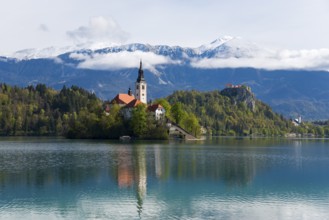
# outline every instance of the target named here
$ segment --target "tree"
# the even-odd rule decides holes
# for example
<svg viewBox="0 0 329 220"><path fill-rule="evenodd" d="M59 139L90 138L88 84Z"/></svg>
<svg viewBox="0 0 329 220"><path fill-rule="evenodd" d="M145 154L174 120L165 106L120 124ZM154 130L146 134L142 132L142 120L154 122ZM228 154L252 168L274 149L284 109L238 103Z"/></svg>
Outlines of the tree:
<svg viewBox="0 0 329 220"><path fill-rule="evenodd" d="M183 110L182 103L178 102L177 102L172 106L171 110L171 114L174 120L174 122L180 125L186 115L186 114Z"/></svg>
<svg viewBox="0 0 329 220"><path fill-rule="evenodd" d="M143 104L139 104L138 106L134 108L132 112L132 116L130 122L131 128L134 136L138 137L142 137L146 134L148 125L147 123L147 119L146 106Z"/></svg>
<svg viewBox="0 0 329 220"><path fill-rule="evenodd" d="M188 116L189 117L185 117L182 123L185 130L186 129L188 132L192 133L195 137L199 136L201 132L199 123L197 118L193 113L189 113Z"/></svg>

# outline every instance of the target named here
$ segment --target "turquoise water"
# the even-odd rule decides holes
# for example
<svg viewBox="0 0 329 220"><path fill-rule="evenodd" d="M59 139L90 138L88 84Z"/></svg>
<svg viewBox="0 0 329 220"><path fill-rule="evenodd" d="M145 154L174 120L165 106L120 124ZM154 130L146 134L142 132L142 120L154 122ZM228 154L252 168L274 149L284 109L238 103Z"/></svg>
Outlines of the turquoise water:
<svg viewBox="0 0 329 220"><path fill-rule="evenodd" d="M329 219L329 140L244 139L222 138L198 142L150 142L128 143L97 141L74 141L58 139L21 139L0 139L0 219L295 219Z"/></svg>

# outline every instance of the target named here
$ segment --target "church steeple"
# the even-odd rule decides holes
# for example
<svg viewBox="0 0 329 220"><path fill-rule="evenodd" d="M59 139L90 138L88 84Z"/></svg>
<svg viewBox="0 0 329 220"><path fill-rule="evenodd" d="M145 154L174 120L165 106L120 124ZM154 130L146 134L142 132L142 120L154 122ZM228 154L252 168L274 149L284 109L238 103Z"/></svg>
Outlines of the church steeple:
<svg viewBox="0 0 329 220"><path fill-rule="evenodd" d="M140 69L139 67L137 82L145 81L144 76L144 72L142 68L142 60L140 60Z"/></svg>
<svg viewBox="0 0 329 220"><path fill-rule="evenodd" d="M138 72L138 77L135 85L136 85L135 97L143 103L147 104L147 84L144 77L144 72L142 68L142 60L140 60L140 66Z"/></svg>

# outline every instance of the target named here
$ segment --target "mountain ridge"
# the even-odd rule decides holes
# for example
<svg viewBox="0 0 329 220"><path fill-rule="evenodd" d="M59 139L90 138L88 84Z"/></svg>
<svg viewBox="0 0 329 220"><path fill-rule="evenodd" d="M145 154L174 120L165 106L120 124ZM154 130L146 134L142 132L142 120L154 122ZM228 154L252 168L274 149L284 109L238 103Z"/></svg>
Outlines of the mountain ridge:
<svg viewBox="0 0 329 220"><path fill-rule="evenodd" d="M263 57L276 56L275 52L259 47L255 44L236 37L224 37L207 44L194 48L175 46L140 44L117 45L100 49L79 49L62 53L56 56L40 58L32 53L23 59L16 58L0 57L0 82L21 86L34 85L38 83L43 83L56 89L60 89L65 85L77 85L94 92L103 99L111 99L118 93L126 92L129 87L134 87L139 62L142 58L145 71L145 77L149 86L149 97L153 99L167 96L177 89L208 91L216 89L223 89L227 83L238 84L243 84L251 87L257 98L269 104L276 111L293 118L300 114L306 119L312 120L329 119L329 103L327 83L329 79L328 70L303 68L274 69L254 68L249 65L241 68L237 63L255 63L261 66L268 61ZM287 51L281 53L276 62L269 60L270 65L285 63L295 63L300 61L293 58L304 54L301 58L305 59L309 52L300 53ZM321 63L314 54L313 63ZM279 57L289 57L285 60ZM327 67L325 62L322 67Z"/></svg>

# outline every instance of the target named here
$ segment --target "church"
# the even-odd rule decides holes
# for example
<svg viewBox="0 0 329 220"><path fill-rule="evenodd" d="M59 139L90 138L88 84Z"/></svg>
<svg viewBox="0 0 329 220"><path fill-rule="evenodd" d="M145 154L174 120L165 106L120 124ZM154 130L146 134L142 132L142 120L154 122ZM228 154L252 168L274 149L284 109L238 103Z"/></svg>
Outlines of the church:
<svg viewBox="0 0 329 220"><path fill-rule="evenodd" d="M140 67L139 65L138 75L137 79L135 83L135 93L134 95L130 87L127 93L126 94L122 93L117 94L110 102L110 103L106 108L106 112L108 112L111 107L111 105L117 104L121 106L123 108L121 109L124 119L130 119L132 115L132 112L133 108L134 108L140 104L144 104L147 105L147 83L144 77L144 71L142 65L142 61L140 61ZM165 110L161 105L157 104L152 104L154 105L148 105L147 109L150 114L154 115L154 116L156 120L159 120L165 116Z"/></svg>

